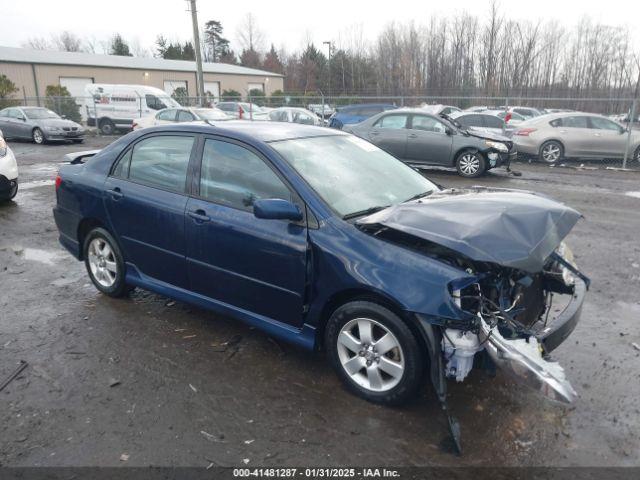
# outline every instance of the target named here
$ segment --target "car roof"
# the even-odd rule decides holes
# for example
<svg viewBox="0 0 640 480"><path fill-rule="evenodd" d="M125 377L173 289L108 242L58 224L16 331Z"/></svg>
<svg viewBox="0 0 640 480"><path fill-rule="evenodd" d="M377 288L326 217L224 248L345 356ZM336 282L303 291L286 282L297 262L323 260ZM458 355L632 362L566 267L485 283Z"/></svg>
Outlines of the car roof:
<svg viewBox="0 0 640 480"><path fill-rule="evenodd" d="M217 125L215 120L207 123L194 123L176 124L149 128L144 130L151 132L175 132L184 131L202 133L226 135L244 139L255 139L264 142L271 142L290 139L329 136L345 136L349 134L338 130L293 123L269 122L242 120L226 120Z"/></svg>

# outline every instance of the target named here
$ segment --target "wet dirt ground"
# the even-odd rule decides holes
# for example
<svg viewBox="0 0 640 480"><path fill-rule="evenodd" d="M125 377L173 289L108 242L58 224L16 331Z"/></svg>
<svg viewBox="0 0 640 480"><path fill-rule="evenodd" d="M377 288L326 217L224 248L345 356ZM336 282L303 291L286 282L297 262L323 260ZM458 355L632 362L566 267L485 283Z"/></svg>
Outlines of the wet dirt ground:
<svg viewBox="0 0 640 480"><path fill-rule="evenodd" d="M114 138L89 138L83 147L11 143L19 161L21 188L15 201L0 206L0 381L10 374L22 359L30 366L0 393L0 464L7 466L56 466L359 465L466 465L615 466L640 465L640 353L631 343L640 344L640 173L552 168L540 165L518 164L522 177L511 177L500 171L471 182L448 172L427 172L427 176L448 187L478 184L542 191L576 208L586 216L568 237L582 270L594 280L580 322L572 336L554 352L581 397L569 408L552 403L512 383L499 372L495 379L477 370L463 384L450 383L451 406L462 427L464 455L456 458L449 450L446 422L428 386L420 398L403 408L385 408L367 403L346 392L323 358L274 341L264 334L235 321L139 289L127 300L114 300L100 294L90 285L84 267L59 246L52 216L55 171L65 152L102 147Z"/></svg>

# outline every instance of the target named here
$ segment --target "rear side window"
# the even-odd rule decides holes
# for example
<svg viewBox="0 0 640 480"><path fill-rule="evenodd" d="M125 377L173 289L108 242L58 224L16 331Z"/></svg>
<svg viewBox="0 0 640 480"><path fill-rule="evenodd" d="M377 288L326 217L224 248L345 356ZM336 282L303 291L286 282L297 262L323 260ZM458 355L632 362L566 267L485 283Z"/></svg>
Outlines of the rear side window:
<svg viewBox="0 0 640 480"><path fill-rule="evenodd" d="M571 117L564 117L562 124L563 126L569 128L589 128L587 118L586 116L575 116Z"/></svg>
<svg viewBox="0 0 640 480"><path fill-rule="evenodd" d="M176 110L174 109L169 109L171 110L166 110L158 113L156 118L159 120L168 121L175 121Z"/></svg>
<svg viewBox="0 0 640 480"><path fill-rule="evenodd" d="M406 127L407 121L407 115L385 115L376 122L375 126L380 128L393 129L402 129Z"/></svg>
<svg viewBox="0 0 640 480"><path fill-rule="evenodd" d="M456 119L462 126L467 127L483 127L484 125L482 121L482 117L478 115L466 115L456 118ZM415 124L415 119L414 122Z"/></svg>
<svg viewBox="0 0 640 480"><path fill-rule="evenodd" d="M148 108L155 110L159 110L163 109L167 107L159 98L154 95L148 94L145 95L145 100Z"/></svg>
<svg viewBox="0 0 640 480"><path fill-rule="evenodd" d="M179 136L156 136L145 139L139 142L123 156L114 169L113 175L128 179L145 185L179 193L185 193L188 166L195 137L189 136Z"/></svg>
<svg viewBox="0 0 640 480"><path fill-rule="evenodd" d="M483 115L482 118L484 122L485 127L490 128L495 128L499 129L503 128L504 124L503 120L497 117L490 115Z"/></svg>
<svg viewBox="0 0 640 480"><path fill-rule="evenodd" d="M189 122L194 120L195 118L190 112L182 110L178 110L177 121L180 122Z"/></svg>
<svg viewBox="0 0 640 480"><path fill-rule="evenodd" d="M562 118L558 118L548 123L553 127L560 127L563 125Z"/></svg>
<svg viewBox="0 0 640 480"><path fill-rule="evenodd" d="M267 164L257 155L248 149L238 145L218 140L206 139L204 147L201 170L200 187L200 196L207 200L234 208L250 211L255 200L277 198L291 201L291 195L289 189Z"/></svg>

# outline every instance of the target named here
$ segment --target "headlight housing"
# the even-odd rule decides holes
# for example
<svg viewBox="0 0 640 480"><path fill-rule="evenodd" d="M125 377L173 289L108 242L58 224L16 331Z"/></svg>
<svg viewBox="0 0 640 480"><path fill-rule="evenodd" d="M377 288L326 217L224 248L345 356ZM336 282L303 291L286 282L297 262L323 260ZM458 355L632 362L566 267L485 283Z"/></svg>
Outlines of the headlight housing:
<svg viewBox="0 0 640 480"><path fill-rule="evenodd" d="M53 126L52 126L45 127L46 130L51 131L59 131L62 129L59 127Z"/></svg>
<svg viewBox="0 0 640 480"><path fill-rule="evenodd" d="M498 151L503 153L507 153L509 151L508 150L507 146L503 143L494 141L486 140L485 139L485 144L490 148L492 148Z"/></svg>
<svg viewBox="0 0 640 480"><path fill-rule="evenodd" d="M556 253L561 257L568 263L575 267L576 265L573 253L564 241L556 248ZM572 273L568 268L562 266L562 278L565 284L569 286L574 285L575 281L574 275Z"/></svg>
<svg viewBox="0 0 640 480"><path fill-rule="evenodd" d="M6 142L2 136L0 136L0 157L4 157L6 155L8 150Z"/></svg>

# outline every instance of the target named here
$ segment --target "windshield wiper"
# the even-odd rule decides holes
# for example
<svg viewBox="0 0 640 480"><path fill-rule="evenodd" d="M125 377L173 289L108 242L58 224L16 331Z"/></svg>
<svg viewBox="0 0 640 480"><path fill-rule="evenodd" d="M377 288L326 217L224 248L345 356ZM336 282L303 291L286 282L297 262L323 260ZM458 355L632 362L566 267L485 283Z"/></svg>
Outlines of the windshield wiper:
<svg viewBox="0 0 640 480"><path fill-rule="evenodd" d="M430 190L425 192L419 193L409 198L402 203L404 203L419 199L427 196L433 193L433 190Z"/></svg>
<svg viewBox="0 0 640 480"><path fill-rule="evenodd" d="M347 220L358 217L372 214L385 209L389 207L391 205L387 205L385 206L377 206L373 207L363 210L350 213L343 216L343 220Z"/></svg>

